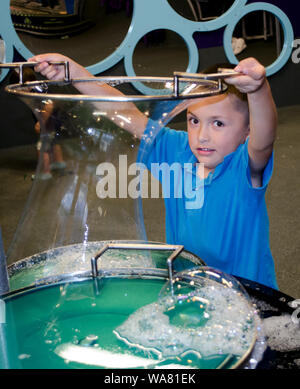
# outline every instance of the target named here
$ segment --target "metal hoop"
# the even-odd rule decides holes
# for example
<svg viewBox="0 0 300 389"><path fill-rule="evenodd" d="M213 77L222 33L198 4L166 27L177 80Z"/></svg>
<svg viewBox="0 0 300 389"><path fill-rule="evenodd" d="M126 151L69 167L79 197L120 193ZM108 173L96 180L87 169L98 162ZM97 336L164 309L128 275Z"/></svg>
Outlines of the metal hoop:
<svg viewBox="0 0 300 389"><path fill-rule="evenodd" d="M239 20L248 13L257 10L265 10L270 12L277 16L281 23L285 36L284 46L280 55L274 63L267 68L267 76L272 75L281 69L286 63L291 55L294 36L292 26L287 16L277 7L268 3L260 2L246 5L247 0L235 0L229 9L222 15L212 20L202 22L189 20L178 14L170 5L167 0L134 0L133 14L129 29L123 41L113 53L103 60L86 68L93 74L99 74L107 70L122 60L125 60L125 68L127 76L136 77L133 67L133 56L135 48L139 41L146 33L159 29L165 29L176 32L184 41L188 48L189 62L186 71L191 73L197 72L199 63L199 55L197 47L193 39L193 34L196 32L212 31L227 26L224 35L224 47L226 56L231 63L237 63L237 60L233 52L231 42L234 29ZM6 44L6 58L9 63L13 60L13 49L16 48L21 55L27 59L34 55L24 45L17 34L12 23L10 12L10 0L3 0L0 6L1 10L0 15L1 35ZM144 94L156 94L156 91L147 87L141 83L136 83L135 88ZM8 69L0 75L0 81L7 75Z"/></svg>
<svg viewBox="0 0 300 389"><path fill-rule="evenodd" d="M164 77L97 77L85 79L70 79L68 62L52 62L52 64L63 65L65 69L65 76L63 81L36 81L23 83L23 67L34 66L38 63L32 62L19 62L15 63L0 64L0 68L18 68L20 73L20 84L7 85L5 89L8 93L24 97L28 97L51 98L52 100L81 101L108 101L117 102L134 101L157 100L166 100L200 98L224 93L228 88L221 80L226 77L233 75L235 73L230 69L227 73L225 68L221 73L209 74L201 74L174 72L174 77L162 78ZM65 94L60 94L44 93L48 90L48 85L63 85L73 83L73 84L83 82L119 83L132 82L138 83L145 82L152 82L168 83L173 86L172 93L166 94L154 89L156 95L111 96L104 97L92 95L74 94L69 95ZM185 90L181 93L179 82L190 83L195 92ZM199 86L203 86L204 90L196 91Z"/></svg>

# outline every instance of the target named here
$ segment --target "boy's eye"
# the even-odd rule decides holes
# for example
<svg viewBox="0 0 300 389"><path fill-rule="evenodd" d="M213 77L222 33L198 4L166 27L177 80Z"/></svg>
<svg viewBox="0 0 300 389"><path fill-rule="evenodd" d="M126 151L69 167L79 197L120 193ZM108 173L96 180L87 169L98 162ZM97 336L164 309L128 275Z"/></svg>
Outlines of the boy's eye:
<svg viewBox="0 0 300 389"><path fill-rule="evenodd" d="M216 120L212 123L217 127L221 127L225 124L219 120Z"/></svg>
<svg viewBox="0 0 300 389"><path fill-rule="evenodd" d="M197 118L193 117L189 117L188 121L193 125L197 125L199 122L199 120Z"/></svg>

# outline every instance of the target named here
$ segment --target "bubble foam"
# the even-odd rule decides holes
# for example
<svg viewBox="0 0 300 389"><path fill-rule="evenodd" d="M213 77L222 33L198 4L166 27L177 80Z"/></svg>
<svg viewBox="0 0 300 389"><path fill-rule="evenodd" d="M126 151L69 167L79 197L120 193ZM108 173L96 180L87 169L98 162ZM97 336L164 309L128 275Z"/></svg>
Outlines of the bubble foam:
<svg viewBox="0 0 300 389"><path fill-rule="evenodd" d="M160 358L179 357L188 352L200 357L206 357L214 355L227 354L242 356L253 346L256 338L256 329L254 314L247 301L238 293L230 289L207 285L195 291L186 298L182 296L164 296L157 302L144 306L131 315L125 322L114 331L117 337L131 347L135 347L146 352L153 352Z"/></svg>
<svg viewBox="0 0 300 389"><path fill-rule="evenodd" d="M279 316L274 316L264 319L262 323L269 347L274 350L285 352L297 350L300 348L300 328L299 323L294 323L290 314L286 314Z"/></svg>
<svg viewBox="0 0 300 389"><path fill-rule="evenodd" d="M85 244L76 244L53 249L35 255L19 262L15 264L13 272L10 276L11 288L20 288L29 285L45 278L59 276L63 274L82 272L91 270L91 258L95 256L103 246L104 242L89 242ZM135 250L107 250L101 257L98 262L99 269L132 268L157 268L156 264L149 253Z"/></svg>

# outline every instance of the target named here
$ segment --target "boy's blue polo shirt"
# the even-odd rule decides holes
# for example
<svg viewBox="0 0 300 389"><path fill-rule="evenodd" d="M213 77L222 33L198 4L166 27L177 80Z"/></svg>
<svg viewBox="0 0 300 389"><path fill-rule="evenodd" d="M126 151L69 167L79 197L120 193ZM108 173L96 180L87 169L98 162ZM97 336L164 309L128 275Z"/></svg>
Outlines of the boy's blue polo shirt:
<svg viewBox="0 0 300 389"><path fill-rule="evenodd" d="M193 186L196 191L204 188L204 202L198 209L190 209L187 205L191 199L184 196L176 196L176 189L172 189L174 182L184 175L185 164L189 163L193 167L193 175L197 178L195 165L198 161L191 151L188 142L187 132L163 128L158 134L150 147L144 160L148 168L156 178L161 179L153 167L164 163L177 167L178 171L174 179L167 188L171 187L171 193L164 198L166 211L166 239L169 244L181 244L189 251L199 256L209 266L217 268L227 273L245 278L278 289L273 260L269 245L269 223L265 199L265 192L272 174L273 166L273 154L264 171L262 188L252 188L249 172L247 141L238 147L236 151L226 156L221 164L204 180L197 179L200 186L194 182Z"/></svg>

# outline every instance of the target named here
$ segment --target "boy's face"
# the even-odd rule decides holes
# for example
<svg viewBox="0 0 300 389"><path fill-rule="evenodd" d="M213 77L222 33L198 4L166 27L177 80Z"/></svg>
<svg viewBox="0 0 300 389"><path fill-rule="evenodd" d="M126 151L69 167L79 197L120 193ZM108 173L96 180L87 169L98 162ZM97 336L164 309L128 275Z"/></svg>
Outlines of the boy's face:
<svg viewBox="0 0 300 389"><path fill-rule="evenodd" d="M223 94L202 99L198 102L188 108L187 115L188 138L190 147L199 162L204 164L205 178L219 164L223 161L225 156L236 150L239 145L244 143L249 133L249 126L246 111L240 107L237 101L238 97L232 94L231 95Z"/></svg>

